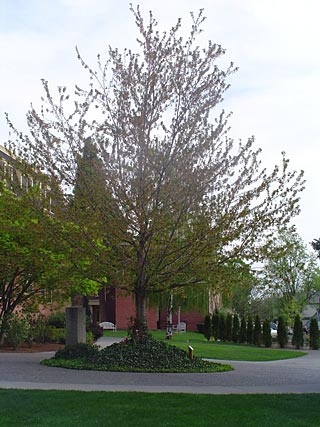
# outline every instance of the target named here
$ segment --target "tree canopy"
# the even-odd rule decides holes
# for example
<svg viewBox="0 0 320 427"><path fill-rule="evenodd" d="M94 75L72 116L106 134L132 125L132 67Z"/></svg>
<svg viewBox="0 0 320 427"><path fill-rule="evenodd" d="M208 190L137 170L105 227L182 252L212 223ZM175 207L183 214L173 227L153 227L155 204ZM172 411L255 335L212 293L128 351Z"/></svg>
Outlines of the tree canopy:
<svg viewBox="0 0 320 427"><path fill-rule="evenodd" d="M214 283L211 279L220 266L233 259L259 259L271 242L276 230L286 226L294 215L299 214L299 194L304 185L303 174L290 170L288 160L283 153L281 164L268 171L261 166L261 150L254 147L254 138L237 142L228 137L228 114L214 111L228 87L228 78L235 70L233 64L222 70L218 65L218 59L225 53L222 47L209 41L206 47L198 47L197 42L204 18L202 10L198 15L192 15L192 24L188 38L180 37L181 20L167 32L161 33L157 30L157 22L151 12L146 23L139 9L131 8L138 29L137 52L125 49L122 53L116 48L108 48L105 62L99 54L96 68L91 68L77 51L79 61L88 73L89 83L87 88L76 87L73 95L64 87L59 87L57 98L52 92L47 81L43 80L44 104L39 113L33 107L27 114L30 135L20 135L20 150L15 141L9 141L8 147L55 183L63 194L56 196L55 215L67 221L75 217L70 208L77 179L77 162L87 140L94 146L103 171L104 187L107 197L89 189L87 195L95 219L81 224L83 233L91 244L90 256L97 261L100 246L104 244L108 249L109 260L102 259L101 264L105 270L109 285L135 295L137 324L143 323L146 298L150 295L172 289ZM95 179L92 175L90 185L95 188Z"/></svg>
<svg viewBox="0 0 320 427"><path fill-rule="evenodd" d="M94 265L91 259L89 264L85 254L88 250L83 248L87 241L79 237L78 229L74 224L63 222L53 216L46 208L45 198L37 186L31 187L26 191L22 188L15 193L11 189L8 181L0 181L0 344L3 339L8 320L15 310L37 309L39 303L47 305L66 301L72 293L79 292L89 294L95 293L99 285L90 279L88 267L90 263L90 274L94 271ZM71 246L71 242L78 242Z"/></svg>
<svg viewBox="0 0 320 427"><path fill-rule="evenodd" d="M285 231L287 232L281 232L275 240L268 259L261 275L261 280L263 291L269 296L273 295L280 300L280 309L284 312L291 311L300 313L303 307L315 292L319 291L320 287L320 271L319 266L314 255L310 254L302 240L297 233Z"/></svg>

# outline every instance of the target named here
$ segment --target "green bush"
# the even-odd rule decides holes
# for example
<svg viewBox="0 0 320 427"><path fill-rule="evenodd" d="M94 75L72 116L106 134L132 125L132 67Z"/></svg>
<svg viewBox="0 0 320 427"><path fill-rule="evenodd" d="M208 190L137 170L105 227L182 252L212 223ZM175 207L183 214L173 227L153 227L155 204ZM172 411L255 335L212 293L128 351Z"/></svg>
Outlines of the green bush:
<svg viewBox="0 0 320 427"><path fill-rule="evenodd" d="M91 324L87 330L87 332L91 332L93 334L94 340L96 340L103 336L103 328L101 327L97 324Z"/></svg>
<svg viewBox="0 0 320 427"><path fill-rule="evenodd" d="M260 316L258 315L256 315L254 324L253 337L253 344L257 346L260 346L261 342L261 325Z"/></svg>
<svg viewBox="0 0 320 427"><path fill-rule="evenodd" d="M66 328L66 313L64 312L55 312L57 313L52 313L49 317L47 324L56 328Z"/></svg>
<svg viewBox="0 0 320 427"><path fill-rule="evenodd" d="M219 337L219 312L220 311L216 310L215 311L212 318L212 331L214 339L217 340Z"/></svg>
<svg viewBox="0 0 320 427"><path fill-rule="evenodd" d="M48 326L48 337L47 341L55 343L65 344L66 340L66 329L64 328L57 328L52 326Z"/></svg>
<svg viewBox="0 0 320 427"><path fill-rule="evenodd" d="M205 338L209 341L212 335L212 323L211 316L208 314L207 314L204 319L204 334Z"/></svg>
<svg viewBox="0 0 320 427"><path fill-rule="evenodd" d="M241 343L245 343L247 338L247 327L245 318L242 318L241 321L239 337L239 342Z"/></svg>
<svg viewBox="0 0 320 427"><path fill-rule="evenodd" d="M39 344L41 343L50 342L51 338L51 331L50 327L43 318L39 318L37 322L31 324L32 337L35 342Z"/></svg>
<svg viewBox="0 0 320 427"><path fill-rule="evenodd" d="M265 319L263 323L263 333L262 338L264 346L267 348L271 347L272 343L272 339L270 325L270 321L267 319Z"/></svg>
<svg viewBox="0 0 320 427"><path fill-rule="evenodd" d="M24 318L17 315L12 315L8 322L7 327L5 332L5 336L6 342L16 350L21 344L27 340L30 327L28 321Z"/></svg>
<svg viewBox="0 0 320 427"><path fill-rule="evenodd" d="M86 342L87 344L91 344L91 346L94 342L94 337L92 333L93 332L86 332Z"/></svg>
<svg viewBox="0 0 320 427"><path fill-rule="evenodd" d="M232 333L232 340L235 344L236 343L239 341L239 332L240 326L238 313L233 316Z"/></svg>
<svg viewBox="0 0 320 427"><path fill-rule="evenodd" d="M288 342L287 325L284 316L280 315L278 320L277 337L277 341L280 347L283 348L285 347Z"/></svg>
<svg viewBox="0 0 320 427"><path fill-rule="evenodd" d="M311 349L316 350L319 348L319 333L318 322L316 318L312 318L310 322L310 340L309 345Z"/></svg>
<svg viewBox="0 0 320 427"><path fill-rule="evenodd" d="M248 317L247 327L246 340L248 344L253 344L253 321L251 316Z"/></svg>
<svg viewBox="0 0 320 427"><path fill-rule="evenodd" d="M303 325L299 315L298 313L295 317L294 324L292 340L292 345L293 345L298 349L303 346L304 342L303 333Z"/></svg>
<svg viewBox="0 0 320 427"><path fill-rule="evenodd" d="M232 314L229 312L228 311L226 318L226 328L225 337L226 341L232 342L232 323L233 319L232 318Z"/></svg>
<svg viewBox="0 0 320 427"><path fill-rule="evenodd" d="M218 338L222 341L226 341L226 318L224 313L220 312L219 315L219 321Z"/></svg>

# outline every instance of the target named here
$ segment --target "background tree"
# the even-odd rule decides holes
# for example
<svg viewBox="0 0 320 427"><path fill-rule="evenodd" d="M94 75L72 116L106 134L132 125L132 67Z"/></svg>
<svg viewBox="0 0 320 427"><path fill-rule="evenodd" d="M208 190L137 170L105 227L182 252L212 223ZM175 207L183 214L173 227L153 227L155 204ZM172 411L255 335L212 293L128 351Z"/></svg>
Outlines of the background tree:
<svg viewBox="0 0 320 427"><path fill-rule="evenodd" d="M317 253L317 257L320 258L320 239L314 239L311 243L311 245L313 248Z"/></svg>
<svg viewBox="0 0 320 427"><path fill-rule="evenodd" d="M261 323L259 315L256 315L254 324L253 335L253 344L259 346L260 346L261 340Z"/></svg>
<svg viewBox="0 0 320 427"><path fill-rule="evenodd" d="M310 340L309 345L311 349L316 350L319 348L319 332L318 321L316 318L312 318L310 322Z"/></svg>
<svg viewBox="0 0 320 427"><path fill-rule="evenodd" d="M284 348L288 342L287 325L285 319L286 318L282 315L280 315L278 321L277 336L277 340L281 348Z"/></svg>
<svg viewBox="0 0 320 427"><path fill-rule="evenodd" d="M304 185L302 174L290 171L287 158L283 157L281 166L276 166L269 172L260 167L260 149L255 149L253 139L235 144L227 135L227 116L223 113L214 115L214 109L221 100L228 86L227 79L236 70L232 65L224 71L218 67L217 60L225 53L221 46L209 42L206 48L199 48L197 39L204 19L201 11L193 20L190 35L185 39L179 35L181 20L167 32L160 35L156 28L157 24L151 12L146 24L138 9L131 8L139 33L137 53L126 49L122 55L117 49L109 48L106 63L99 56L96 70L87 65L78 52L79 61L89 74L90 82L87 90L76 86L74 104L65 87L59 87L57 101L44 80L45 104L39 114L33 107L27 114L30 136L19 135L21 150L14 141L9 141L8 148L14 150L34 167L43 172L64 191L64 198L56 198L55 215L70 221L69 212L70 197L77 182L77 160L88 137L95 147L104 169L105 187L111 196L111 204L100 203L100 195L89 194L97 216L83 227L83 233L91 242L91 255L96 260L99 243L105 239L109 249L109 263L103 265L109 284L135 296L137 329L144 325L146 300L150 295L170 289L213 282L214 272L222 265L232 259L258 259L270 245L276 230L287 225L293 216L299 213L299 194Z"/></svg>
<svg viewBox="0 0 320 427"><path fill-rule="evenodd" d="M303 325L299 315L296 315L294 323L292 341L292 345L293 345L298 349L303 346L304 342L303 331Z"/></svg>
<svg viewBox="0 0 320 427"><path fill-rule="evenodd" d="M265 319L263 323L263 333L262 337L263 343L266 348L271 347L272 343L272 339L270 327L270 323L269 319Z"/></svg>
<svg viewBox="0 0 320 427"><path fill-rule="evenodd" d="M284 316L288 325L293 328L295 319L297 315L300 316L302 306L301 302L296 299L292 299L292 300L281 307L280 305L279 309L280 315Z"/></svg>
<svg viewBox="0 0 320 427"><path fill-rule="evenodd" d="M215 274L214 279L218 284L217 287L217 291L221 294L224 307L229 309L233 312L238 313L239 317L244 317L249 314L251 301L251 295L258 282L256 277L249 264L241 260L237 259L238 260L231 260L221 266L220 272Z"/></svg>
<svg viewBox="0 0 320 427"><path fill-rule="evenodd" d="M0 343L2 343L9 318L17 308L25 310L40 303L49 304L53 298L55 302L66 301L73 289L80 289L84 291L93 292L97 286L96 282L92 282L73 268L69 258L70 248L64 244L67 236L71 239L76 236L76 231L71 224L62 226L59 222L49 214L38 188L34 187L25 192L21 189L14 193L7 188L8 180L6 184L0 181L0 317Z"/></svg>
<svg viewBox="0 0 320 427"><path fill-rule="evenodd" d="M269 257L262 274L262 285L265 291L268 295L273 294L280 302L279 310L283 312L286 311L289 316L293 317L289 312L289 308L296 305L299 313L312 295L320 289L320 271L315 257L309 253L301 238L295 233L286 231L279 234L278 238L274 242L272 252Z"/></svg>
<svg viewBox="0 0 320 427"><path fill-rule="evenodd" d="M258 287L254 290L250 296L249 305L249 313L253 318L258 315L262 318L274 318L278 314L279 310L279 304L276 297L272 295L267 295L261 290L262 289Z"/></svg>

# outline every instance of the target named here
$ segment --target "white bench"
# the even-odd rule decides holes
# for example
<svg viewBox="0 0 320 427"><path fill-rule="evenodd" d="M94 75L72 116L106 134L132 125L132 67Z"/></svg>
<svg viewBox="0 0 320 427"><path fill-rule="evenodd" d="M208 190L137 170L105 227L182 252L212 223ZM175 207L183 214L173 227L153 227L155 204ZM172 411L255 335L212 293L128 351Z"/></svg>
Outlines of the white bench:
<svg viewBox="0 0 320 427"><path fill-rule="evenodd" d="M116 325L114 323L110 322L102 322L98 325L101 327L105 330L111 330L116 331Z"/></svg>
<svg viewBox="0 0 320 427"><path fill-rule="evenodd" d="M173 325L173 331L178 332L186 332L186 322L180 322L180 324Z"/></svg>

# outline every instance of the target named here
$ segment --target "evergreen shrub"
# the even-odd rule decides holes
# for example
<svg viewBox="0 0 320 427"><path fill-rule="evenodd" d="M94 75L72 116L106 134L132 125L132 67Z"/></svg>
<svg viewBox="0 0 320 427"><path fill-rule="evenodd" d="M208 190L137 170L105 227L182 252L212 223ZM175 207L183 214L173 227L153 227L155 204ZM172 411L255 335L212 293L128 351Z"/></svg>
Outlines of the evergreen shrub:
<svg viewBox="0 0 320 427"><path fill-rule="evenodd" d="M283 348L285 347L288 342L287 325L284 316L280 315L278 320L277 337L277 341L280 347Z"/></svg>
<svg viewBox="0 0 320 427"><path fill-rule="evenodd" d="M248 344L253 344L253 321L251 316L248 317L247 327L246 340Z"/></svg>
<svg viewBox="0 0 320 427"><path fill-rule="evenodd" d="M318 322L316 318L312 318L310 322L310 338L309 345L311 349L316 350L319 348L319 333Z"/></svg>
<svg viewBox="0 0 320 427"><path fill-rule="evenodd" d="M226 317L224 313L220 312L219 315L219 320L218 339L220 339L222 341L226 341Z"/></svg>
<svg viewBox="0 0 320 427"><path fill-rule="evenodd" d="M304 342L303 331L303 325L299 315L298 313L295 317L294 324L292 340L292 344L298 349L303 346Z"/></svg>
<svg viewBox="0 0 320 427"><path fill-rule="evenodd" d="M204 319L204 334L205 338L209 341L212 335L212 322L210 314L207 314Z"/></svg>
<svg viewBox="0 0 320 427"><path fill-rule="evenodd" d="M239 342L241 343L245 343L247 339L247 330L246 319L243 317L241 320L240 329L239 338Z"/></svg>
<svg viewBox="0 0 320 427"><path fill-rule="evenodd" d="M233 316L232 333L232 340L235 344L236 343L239 341L239 333L240 325L238 313Z"/></svg>
<svg viewBox="0 0 320 427"><path fill-rule="evenodd" d="M267 348L271 347L272 343L272 339L270 327L270 321L267 319L265 319L263 323L263 335L262 337L264 346Z"/></svg>
<svg viewBox="0 0 320 427"><path fill-rule="evenodd" d="M219 311L217 310L216 309L213 315L212 322L212 333L215 340L218 340L219 336Z"/></svg>
<svg viewBox="0 0 320 427"><path fill-rule="evenodd" d="M229 312L228 311L226 318L226 334L225 332L226 341L232 342L232 334L233 318L231 313Z"/></svg>
<svg viewBox="0 0 320 427"><path fill-rule="evenodd" d="M261 342L261 325L260 316L258 315L256 315L254 324L253 335L253 344L257 346L260 346Z"/></svg>

